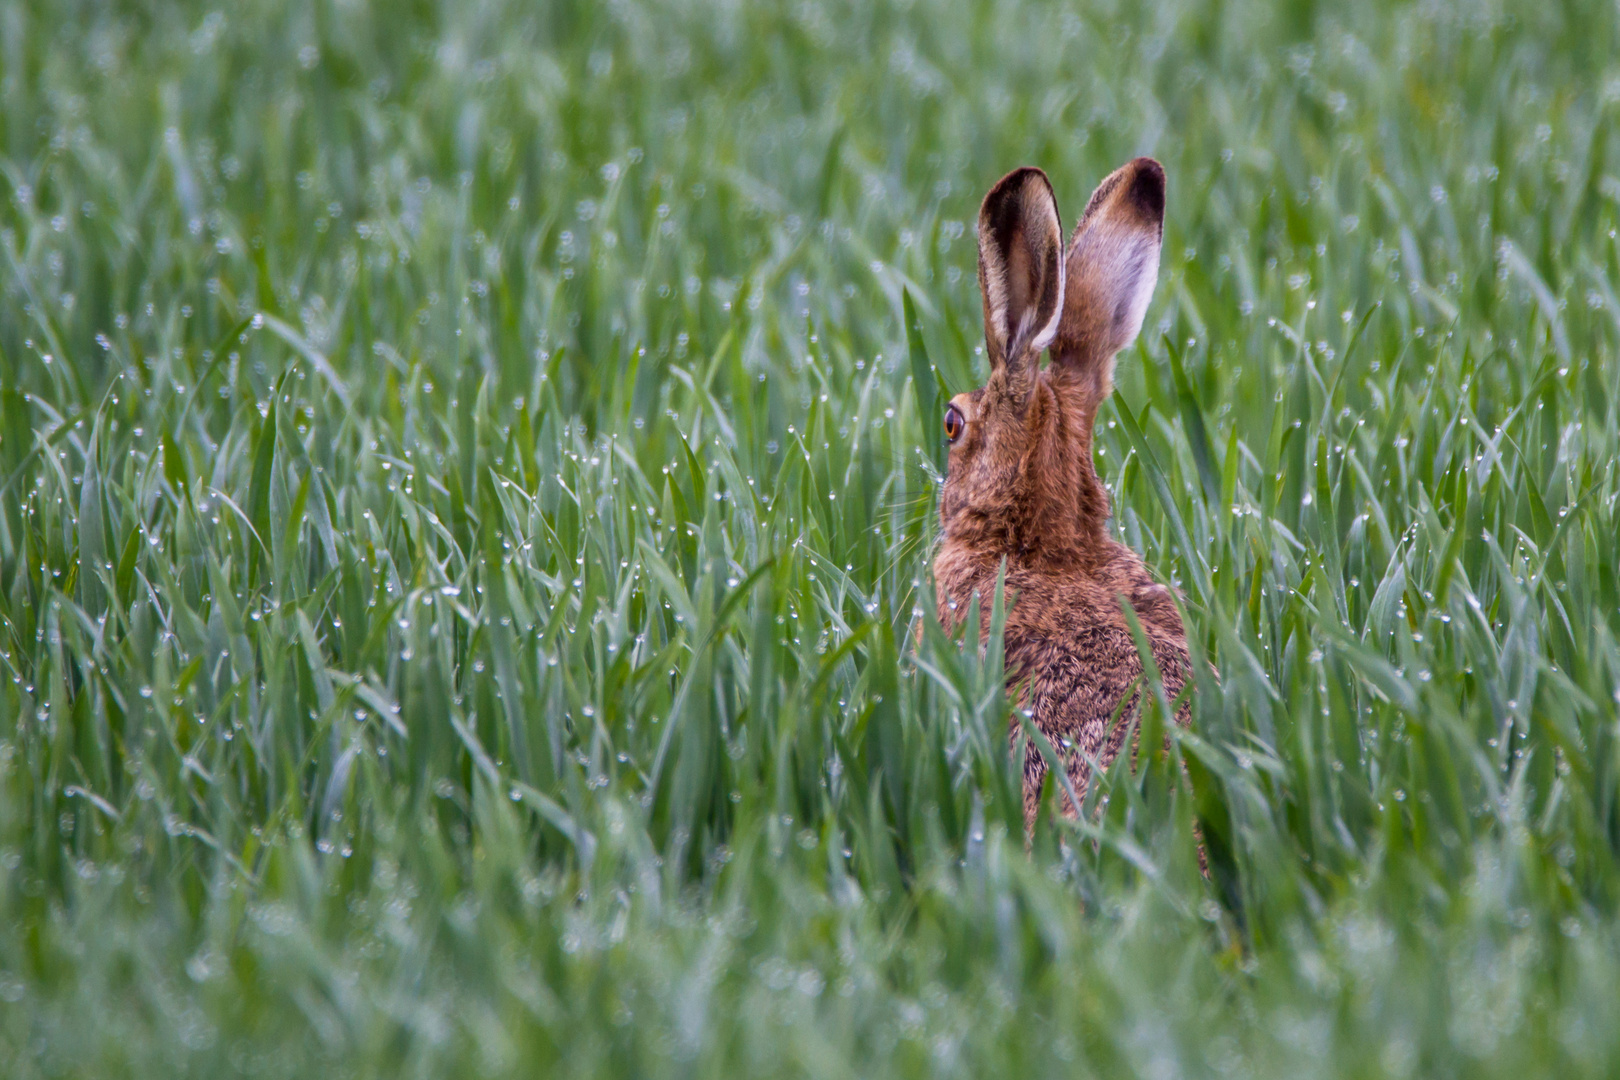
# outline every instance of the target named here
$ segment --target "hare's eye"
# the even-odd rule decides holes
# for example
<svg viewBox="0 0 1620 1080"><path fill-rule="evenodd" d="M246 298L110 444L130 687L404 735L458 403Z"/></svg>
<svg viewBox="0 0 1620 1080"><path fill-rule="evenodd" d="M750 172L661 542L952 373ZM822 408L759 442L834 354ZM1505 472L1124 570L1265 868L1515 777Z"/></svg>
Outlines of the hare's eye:
<svg viewBox="0 0 1620 1080"><path fill-rule="evenodd" d="M953 443L959 438L965 428L965 419L959 409L953 405L948 405L944 415L944 427L948 440Z"/></svg>

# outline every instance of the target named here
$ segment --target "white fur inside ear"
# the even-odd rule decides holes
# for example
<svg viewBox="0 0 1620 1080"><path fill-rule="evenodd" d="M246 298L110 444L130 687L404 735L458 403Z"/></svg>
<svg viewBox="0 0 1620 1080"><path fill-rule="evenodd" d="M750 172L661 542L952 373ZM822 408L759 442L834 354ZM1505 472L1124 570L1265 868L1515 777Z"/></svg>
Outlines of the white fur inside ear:
<svg viewBox="0 0 1620 1080"><path fill-rule="evenodd" d="M1007 309L1008 305L1005 273L999 260L986 260L985 287L989 311L987 333L992 336L997 350L1003 353L1011 336Z"/></svg>
<svg viewBox="0 0 1620 1080"><path fill-rule="evenodd" d="M1112 318L1112 349L1116 352L1129 347L1139 334L1148 305L1156 288L1160 257L1160 238L1144 231L1139 235L1131 237L1119 248L1116 303Z"/></svg>
<svg viewBox="0 0 1620 1080"><path fill-rule="evenodd" d="M1036 332L1032 339L1032 348L1038 356L1051 344L1058 330L1064 310L1064 298L1066 282L1066 259L1060 255L1058 259L1057 274L1056 301L1053 307L1053 312L1047 323ZM1139 325L1143 314L1139 313L1136 319ZM1156 253L1155 255L1155 277L1156 273ZM1145 312L1145 301L1142 310Z"/></svg>

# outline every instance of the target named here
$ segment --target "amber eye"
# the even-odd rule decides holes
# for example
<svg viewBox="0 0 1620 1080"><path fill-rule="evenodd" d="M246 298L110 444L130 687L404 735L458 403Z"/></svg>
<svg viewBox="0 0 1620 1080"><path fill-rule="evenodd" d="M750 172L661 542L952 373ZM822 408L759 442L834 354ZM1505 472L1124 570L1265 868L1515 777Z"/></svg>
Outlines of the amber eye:
<svg viewBox="0 0 1620 1080"><path fill-rule="evenodd" d="M965 419L959 409L954 405L948 405L944 415L944 428L948 439L951 443L955 443L965 429Z"/></svg>

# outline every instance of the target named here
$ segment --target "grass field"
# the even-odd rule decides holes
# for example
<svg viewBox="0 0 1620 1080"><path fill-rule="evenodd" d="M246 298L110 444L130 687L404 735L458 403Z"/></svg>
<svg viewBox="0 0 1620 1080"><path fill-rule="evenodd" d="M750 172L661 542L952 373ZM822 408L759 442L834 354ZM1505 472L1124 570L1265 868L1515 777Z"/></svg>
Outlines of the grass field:
<svg viewBox="0 0 1620 1080"><path fill-rule="evenodd" d="M637 1076L1576 1077L1620 1070L1620 354L1620 9L1612 2L1030 4L577 2L114 4L0 0L0 1070L7 1076ZM1160 288L1097 433L1119 533L1180 591L1201 671L1192 730L1101 782L1108 800L1083 824L1044 818L1026 850L997 650L965 650L933 625L928 563L943 456L937 402L983 378L973 219L985 188L1015 164L1048 169L1069 225L1098 178L1138 152L1161 158L1171 181Z"/></svg>

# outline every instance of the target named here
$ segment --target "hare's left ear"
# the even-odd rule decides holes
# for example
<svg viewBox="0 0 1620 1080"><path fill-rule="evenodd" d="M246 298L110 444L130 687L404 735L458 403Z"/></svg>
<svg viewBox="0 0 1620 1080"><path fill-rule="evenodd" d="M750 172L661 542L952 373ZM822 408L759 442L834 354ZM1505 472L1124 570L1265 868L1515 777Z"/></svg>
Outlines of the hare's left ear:
<svg viewBox="0 0 1620 1080"><path fill-rule="evenodd" d="M1107 177L1093 193L1072 238L1068 255L1065 303L1053 360L1061 370L1101 375L1097 389L1106 395L1114 355L1129 346L1137 337L1157 281L1165 204L1165 173L1157 160L1136 158Z"/></svg>
<svg viewBox="0 0 1620 1080"><path fill-rule="evenodd" d="M1062 312L1065 272L1061 224L1051 185L1042 170L1026 166L1006 175L989 191L981 207L978 223L980 285L984 302L986 338L992 372L1005 367L1015 376L1032 371L1040 352L1052 341Z"/></svg>

